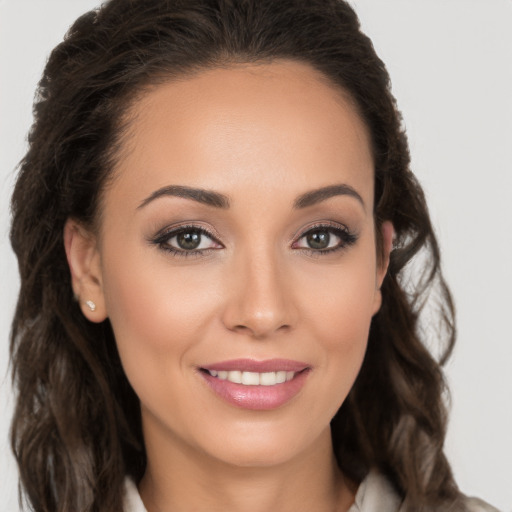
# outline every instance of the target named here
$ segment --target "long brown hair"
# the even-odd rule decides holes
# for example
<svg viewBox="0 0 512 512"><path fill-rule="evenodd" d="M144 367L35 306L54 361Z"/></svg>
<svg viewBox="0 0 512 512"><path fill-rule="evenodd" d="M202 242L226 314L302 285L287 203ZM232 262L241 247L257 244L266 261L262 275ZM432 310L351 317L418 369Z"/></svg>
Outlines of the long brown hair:
<svg viewBox="0 0 512 512"><path fill-rule="evenodd" d="M148 86L212 67L291 58L311 65L352 98L371 134L375 167L375 197L374 212L377 228L385 219L393 222L396 234L389 270L382 287L383 305L372 321L367 354L352 391L332 421L333 444L340 468L359 481L374 467L386 475L404 500L407 511L457 506L460 496L443 452L446 425L445 386L441 365L450 354L455 340L452 302L440 270L440 255L421 188L409 168L408 147L386 69L374 50L370 40L360 31L358 19L351 7L342 0L112 0L79 18L51 54L38 88L28 151L23 160L12 199L11 242L19 262L21 289L12 328L11 353L17 397L11 440L20 471L21 485L28 501L36 512L93 511L122 510L123 480L127 474L139 481L146 467L138 399L123 373L109 321L98 324L87 322L73 297L63 243L63 226L70 216L93 229L101 217L101 191L107 186L126 124L126 111ZM436 333L440 357L437 361L428 350L420 312L431 304L428 328Z"/></svg>

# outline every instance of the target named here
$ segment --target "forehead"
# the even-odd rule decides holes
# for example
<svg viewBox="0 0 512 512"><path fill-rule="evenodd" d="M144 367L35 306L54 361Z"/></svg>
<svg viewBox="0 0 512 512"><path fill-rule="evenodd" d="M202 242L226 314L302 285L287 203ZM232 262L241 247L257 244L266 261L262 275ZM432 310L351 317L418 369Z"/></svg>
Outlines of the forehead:
<svg viewBox="0 0 512 512"><path fill-rule="evenodd" d="M202 71L192 76L155 86L135 102L130 109L128 128L121 145L120 157L115 170L117 187L126 187L125 193L143 197L156 188L173 184L215 189L231 194L243 187L260 187L298 194L314 187L347 181L353 186L360 188L368 201L373 201L373 163L368 132L348 95L307 64L290 61L280 61L266 64L239 65Z"/></svg>

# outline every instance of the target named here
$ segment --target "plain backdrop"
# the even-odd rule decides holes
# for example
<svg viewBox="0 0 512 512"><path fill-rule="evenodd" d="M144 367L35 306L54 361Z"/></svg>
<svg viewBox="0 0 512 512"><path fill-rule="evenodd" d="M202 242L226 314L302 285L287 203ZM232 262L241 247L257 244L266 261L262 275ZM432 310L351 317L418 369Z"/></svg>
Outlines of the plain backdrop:
<svg viewBox="0 0 512 512"><path fill-rule="evenodd" d="M413 169L424 186L443 253L445 273L454 294L458 312L459 339L454 355L446 368L452 390L452 412L446 448L460 486L467 494L480 496L506 512L512 511L512 339L510 323L512 303L512 0L352 0L364 27L390 72L394 91L409 134ZM49 52L62 38L67 28L78 15L98 5L98 0L0 0L0 334L0 511L17 512L17 477L7 438L13 401L8 370L8 332L17 294L18 280L16 263L8 242L9 202L16 166L26 150L26 134L31 122L31 107L34 91Z"/></svg>

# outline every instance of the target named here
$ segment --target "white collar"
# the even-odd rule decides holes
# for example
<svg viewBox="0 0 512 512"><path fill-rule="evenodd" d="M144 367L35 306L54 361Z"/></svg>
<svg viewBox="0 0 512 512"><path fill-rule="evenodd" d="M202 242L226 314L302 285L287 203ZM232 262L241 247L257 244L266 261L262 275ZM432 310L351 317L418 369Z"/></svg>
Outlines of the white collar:
<svg viewBox="0 0 512 512"><path fill-rule="evenodd" d="M355 501L348 512L399 512L401 500L385 477L372 470L360 485L356 494ZM125 482L125 503L124 508L125 512L147 512L140 497L136 486L132 479L127 478Z"/></svg>
<svg viewBox="0 0 512 512"><path fill-rule="evenodd" d="M125 480L125 484L124 507L123 506L124 512L147 512L140 497L138 490L133 480L127 477Z"/></svg>
<svg viewBox="0 0 512 512"><path fill-rule="evenodd" d="M356 494L354 503L351 507L348 512L399 512L402 501L387 479L382 475L376 471L371 471L361 483Z"/></svg>

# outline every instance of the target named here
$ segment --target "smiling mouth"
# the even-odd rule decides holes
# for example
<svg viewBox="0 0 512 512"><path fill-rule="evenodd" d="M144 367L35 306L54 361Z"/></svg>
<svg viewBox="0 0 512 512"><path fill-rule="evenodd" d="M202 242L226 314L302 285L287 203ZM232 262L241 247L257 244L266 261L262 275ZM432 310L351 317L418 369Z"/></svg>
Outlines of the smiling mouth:
<svg viewBox="0 0 512 512"><path fill-rule="evenodd" d="M202 369L202 371L217 379L228 381L235 384L241 384L247 386L273 386L291 381L299 372L280 370L282 371L261 372L263 373L256 372L233 370L228 371L222 370L212 370Z"/></svg>
<svg viewBox="0 0 512 512"><path fill-rule="evenodd" d="M199 367L200 373L212 391L228 403L237 407L249 410L270 410L278 408L287 403L298 394L305 385L308 375L312 369L309 364L287 359L270 359L259 361L251 359L234 359L227 361L214 363L207 366Z"/></svg>

